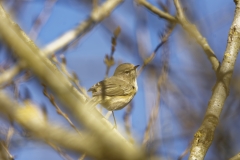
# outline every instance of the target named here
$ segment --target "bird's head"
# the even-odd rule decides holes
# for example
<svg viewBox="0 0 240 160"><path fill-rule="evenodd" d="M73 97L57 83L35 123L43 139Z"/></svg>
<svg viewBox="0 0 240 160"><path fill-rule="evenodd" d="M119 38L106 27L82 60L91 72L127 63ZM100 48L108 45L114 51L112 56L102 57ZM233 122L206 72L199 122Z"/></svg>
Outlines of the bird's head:
<svg viewBox="0 0 240 160"><path fill-rule="evenodd" d="M137 75L137 74L136 70L139 65L134 65L130 63L122 63L124 64L120 64L116 69L113 76L115 76L125 79L136 79Z"/></svg>

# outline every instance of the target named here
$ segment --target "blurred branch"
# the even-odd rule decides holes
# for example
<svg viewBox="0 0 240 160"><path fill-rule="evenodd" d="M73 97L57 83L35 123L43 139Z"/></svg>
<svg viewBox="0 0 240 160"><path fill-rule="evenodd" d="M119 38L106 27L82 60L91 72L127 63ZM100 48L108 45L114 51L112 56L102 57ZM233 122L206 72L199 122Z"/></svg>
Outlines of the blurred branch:
<svg viewBox="0 0 240 160"><path fill-rule="evenodd" d="M51 143L47 142L49 146L50 146L57 152L58 152L61 157L65 160L72 160L72 158L68 155L59 147Z"/></svg>
<svg viewBox="0 0 240 160"><path fill-rule="evenodd" d="M191 24L186 18L183 12L179 2L178 0L174 0L175 5L177 10L177 16L175 17L173 17L167 13L166 13L155 7L149 3L145 0L136 0L139 4L144 6L154 13L160 17L170 21L173 22L179 23L187 33L196 39L196 40L203 49L212 65L214 71L217 73L220 65L220 63L215 55L213 51L209 45L206 39L207 38L204 38L198 30L195 25Z"/></svg>
<svg viewBox="0 0 240 160"><path fill-rule="evenodd" d="M12 99L8 97L6 93L0 90L0 102L1 106L0 109L0 113L6 114L10 118L19 124L26 129L31 132L31 135L54 145L63 147L70 150L84 153L85 152L90 155L96 158L103 159L102 145L95 142L97 141L96 136L87 133L83 133L81 137L77 132L67 129L62 126L59 126L55 124L48 123L44 117L44 116L40 109L35 105L30 102L25 102L25 104L20 106L17 102Z"/></svg>
<svg viewBox="0 0 240 160"><path fill-rule="evenodd" d="M67 63L66 59L64 55L65 54L60 54L61 62L58 61L55 55L54 54L51 58L51 60L55 63L60 67L62 72L66 75L69 81L71 81L71 83L75 85L78 90L86 97L84 98L89 98L89 97L85 88L84 88L80 85L79 80L75 72L71 73L68 71L66 63Z"/></svg>
<svg viewBox="0 0 240 160"><path fill-rule="evenodd" d="M142 5L144 6L157 15L161 18L163 18L170 21L171 22L175 22L173 23L177 22L177 19L173 16L167 13L162 11L156 7L152 5L148 2L146 1L148 0L136 0L137 4Z"/></svg>
<svg viewBox="0 0 240 160"><path fill-rule="evenodd" d="M115 29L116 28L120 25L118 24L121 23L121 28L125 28L122 30L121 29L121 33L118 38L118 43L123 44L121 45L125 47L124 48L128 49L130 53L134 53L135 47L136 45L133 38L129 33L130 32L131 32L127 24L129 23L126 21L121 20L121 19L118 14L113 15L112 13L111 17L108 18L104 20L101 24L104 28L106 30L103 30L109 34L113 33Z"/></svg>
<svg viewBox="0 0 240 160"><path fill-rule="evenodd" d="M89 18L83 22L76 28L72 30L69 31L57 39L46 46L42 49L45 54L49 56L53 54L57 51L65 47L71 42L75 39L84 34L92 28L97 24L110 15L110 14L119 4L123 2L123 0L117 0L111 1L113 0L106 0L103 5L94 9L91 14Z"/></svg>
<svg viewBox="0 0 240 160"><path fill-rule="evenodd" d="M56 4L57 0L46 0L45 3L44 8L39 15L35 21L29 33L29 35L34 42L37 37L38 33L39 33L41 28L47 21L55 4Z"/></svg>
<svg viewBox="0 0 240 160"><path fill-rule="evenodd" d="M6 139L6 147L8 148L10 146L10 142L12 137L14 133L14 129L13 126L10 126L8 130L7 136Z"/></svg>
<svg viewBox="0 0 240 160"><path fill-rule="evenodd" d="M192 146L188 146L178 158L178 160L182 160L188 153L190 151L190 147Z"/></svg>
<svg viewBox="0 0 240 160"><path fill-rule="evenodd" d="M20 73L20 72L23 68L24 64L17 63L17 64L9 69L8 69L1 74L0 77L0 85L1 87L6 84L11 82L14 77L18 74Z"/></svg>
<svg viewBox="0 0 240 160"><path fill-rule="evenodd" d="M154 59L156 55L158 50L162 45L166 43L168 39L176 25L174 24L172 24L169 28L168 26L166 33L162 36L161 41L154 50L152 54L147 58L144 60L144 64L142 65L138 71L138 75L140 75L140 74L146 66L147 65Z"/></svg>
<svg viewBox="0 0 240 160"><path fill-rule="evenodd" d="M123 0L117 0L111 1L113 0L108 0L100 6L93 10L90 17L79 25L78 27L67 32L46 46L42 49L42 54L49 56L53 55L55 52L65 47L71 42L78 37L84 34L89 30L99 23L104 19L109 16L109 15L119 4L123 2ZM0 76L0 84L10 81L13 78L23 69L26 68L26 64L17 64L20 66L15 66L15 67L5 74Z"/></svg>
<svg viewBox="0 0 240 160"><path fill-rule="evenodd" d="M81 157L77 160L84 160L84 159L86 156L86 154L85 154L81 155Z"/></svg>
<svg viewBox="0 0 240 160"><path fill-rule="evenodd" d="M240 153L238 153L238 154L228 160L240 160Z"/></svg>
<svg viewBox="0 0 240 160"><path fill-rule="evenodd" d="M226 99L229 93L230 82L234 68L235 63L239 50L240 45L239 41L240 35L240 1L235 1L236 5L235 14L233 22L229 32L227 47L225 52L222 64L217 75L217 81L213 89L211 98L209 101L207 110L202 124L194 136L193 144L192 145L189 159L192 160L198 159L199 160L204 159L205 155L213 140L214 132L219 121L219 118L224 105Z"/></svg>
<svg viewBox="0 0 240 160"><path fill-rule="evenodd" d="M146 146L146 145L150 138L150 132L152 127L157 119L158 115L159 115L160 101L160 89L162 81L162 75L160 75L158 81L157 89L158 87L157 94L157 101L153 109L152 108L152 112L149 119L147 126L145 130L144 136L142 144L145 148Z"/></svg>
<svg viewBox="0 0 240 160"><path fill-rule="evenodd" d="M219 70L220 63L213 51L209 45L205 37L204 38L198 30L197 27L189 22L184 14L184 13L181 6L179 2L179 0L174 0L174 2L177 12L177 17L178 21L185 31L189 33L193 38L195 38L198 43L203 49L207 55L207 56L210 61L212 65L213 69L217 75L218 68Z"/></svg>
<svg viewBox="0 0 240 160"><path fill-rule="evenodd" d="M43 83L43 94L48 98L51 103L55 108L57 113L62 116L66 119L73 129L81 135L81 134L80 132L70 119L68 115L62 111L56 103L53 95L52 94L48 94L47 89L47 85L46 87Z"/></svg>
<svg viewBox="0 0 240 160"><path fill-rule="evenodd" d="M104 62L106 65L107 66L105 78L107 78L109 73L109 71L112 65L113 66L115 64L114 57L113 57L115 50L116 45L117 43L117 39L121 31L121 28L118 26L114 31L113 37L111 38L111 42L112 46L111 47L111 51L110 55L106 54L104 61Z"/></svg>
<svg viewBox="0 0 240 160"><path fill-rule="evenodd" d="M99 4L98 0L92 0L92 6L93 10L97 8L98 6L98 2Z"/></svg>
<svg viewBox="0 0 240 160"><path fill-rule="evenodd" d="M145 159L145 154L136 147L128 143L117 130L112 128L112 126L98 111L94 110L89 110L88 106L85 105L85 101L86 99L83 94L79 93L72 85L64 75L60 73L58 69L51 63L49 59L45 57L42 53L37 47L29 38L7 15L0 5L0 36L5 44L10 48L14 50L14 52L18 57L21 60L25 62L27 67L31 69L34 74L45 84L52 90L65 106L66 108L70 110L75 118L89 130L93 132L96 141L101 147L98 152L90 154L86 151L86 155L98 154L103 159L114 159L116 156L120 159ZM75 144L79 145L78 143L74 142ZM116 146L118 147L111 147Z"/></svg>
<svg viewBox="0 0 240 160"><path fill-rule="evenodd" d="M14 160L14 156L11 155L8 149L3 141L0 141L0 160Z"/></svg>
<svg viewBox="0 0 240 160"><path fill-rule="evenodd" d="M151 114L145 131L143 141L143 146L147 146L146 145L150 138L150 131L153 125L157 119L157 117L159 114L160 106L161 92L162 84L163 86L165 82L166 82L168 74L167 72L168 68L168 59L165 59L164 64L161 70L161 73L158 79L157 86L157 94L156 103L153 109L152 110L152 114Z"/></svg>

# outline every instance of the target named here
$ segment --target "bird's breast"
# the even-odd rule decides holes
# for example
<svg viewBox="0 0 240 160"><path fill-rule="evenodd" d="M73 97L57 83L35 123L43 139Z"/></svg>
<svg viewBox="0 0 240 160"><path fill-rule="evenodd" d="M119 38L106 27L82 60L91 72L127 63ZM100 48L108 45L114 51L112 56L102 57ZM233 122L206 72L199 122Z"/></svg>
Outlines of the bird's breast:
<svg viewBox="0 0 240 160"><path fill-rule="evenodd" d="M106 97L104 101L100 104L103 106L108 110L111 111L115 110L119 110L123 108L131 101L135 94L131 95L121 96L107 97Z"/></svg>
<svg viewBox="0 0 240 160"><path fill-rule="evenodd" d="M137 80L135 78L134 85L136 91L137 93L138 89Z"/></svg>

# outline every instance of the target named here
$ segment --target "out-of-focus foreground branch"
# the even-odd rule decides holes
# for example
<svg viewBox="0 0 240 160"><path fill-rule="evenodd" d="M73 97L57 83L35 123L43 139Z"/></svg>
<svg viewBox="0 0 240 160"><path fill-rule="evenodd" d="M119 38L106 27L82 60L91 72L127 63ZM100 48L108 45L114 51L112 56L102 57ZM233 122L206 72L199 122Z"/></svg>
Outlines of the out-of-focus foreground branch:
<svg viewBox="0 0 240 160"><path fill-rule="evenodd" d="M46 57L20 28L17 24L12 21L0 5L0 36L2 40L8 47L12 49L19 59L24 63L25 63L27 68L32 70L33 73L45 84L51 89L68 110L70 110L79 123L83 124L89 131L92 131L91 135L96 137L97 141L94 143L98 143L101 145L101 149L95 152L100 152L99 157L95 158L104 159L144 159L144 153L142 152L136 147L128 143L119 133L116 129L113 129L109 122L100 114L95 110L90 111L88 107L84 105L85 101L85 97L75 89L65 76L52 64L50 60ZM88 155L93 157L96 155Z"/></svg>
<svg viewBox="0 0 240 160"><path fill-rule="evenodd" d="M177 15L176 16L172 16L169 14L163 11L162 11L156 7L155 7L145 0L136 0L137 3L144 6L152 12L160 17L165 19L171 22L178 23L179 23L186 32L190 34L189 35L193 37L203 49L212 65L213 70L217 73L219 68L220 64L216 56L211 48L208 43L206 39L207 38L204 38L198 30L195 25L194 25L189 22L184 14L180 4L178 0L174 0L175 6L177 11Z"/></svg>
<svg viewBox="0 0 240 160"><path fill-rule="evenodd" d="M238 153L238 154L228 160L239 160L240 158L240 153Z"/></svg>
<svg viewBox="0 0 240 160"><path fill-rule="evenodd" d="M84 21L77 27L67 32L49 44L42 48L42 54L49 56L53 55L56 52L64 48L65 47L74 40L82 35L86 34L87 32L97 24L110 15L110 14L117 6L123 2L123 0L113 0L115 1L110 0L106 0L102 5L94 9L90 15L89 18ZM8 82L19 73L22 69L26 68L26 65L23 63L21 63L6 71L11 73L7 73L4 75L0 75L0 85L5 83Z"/></svg>
<svg viewBox="0 0 240 160"><path fill-rule="evenodd" d="M111 1L113 0L108 0L101 5L101 6L94 8L91 14L88 19L87 19L83 22L76 28L67 32L60 37L43 48L42 51L47 55L51 55L55 53L57 51L67 46L67 45L78 37L86 33L97 24L110 15L110 14L119 4L123 2L123 0L117 0Z"/></svg>
<svg viewBox="0 0 240 160"><path fill-rule="evenodd" d="M235 1L236 5L235 14L233 22L229 32L227 47L224 56L222 64L217 75L217 81L213 89L213 92L206 111L203 123L195 134L191 150L189 160L200 160L204 159L207 151L213 140L215 130L218 123L221 112L226 99L229 93L229 87L235 63L238 53L240 45L240 2L237 0Z"/></svg>
<svg viewBox="0 0 240 160"><path fill-rule="evenodd" d="M54 143L54 144L71 150L80 152L100 158L102 153L101 154L101 149L102 145L98 145L100 144L95 142L99 140L95 136L91 136L86 133L82 133L81 135L76 132L72 130L66 129L62 126L56 124L52 124L47 122L44 114L37 106L30 102L25 102L24 105L20 105L14 100L8 97L6 92L0 91L0 112L8 116L12 120L13 120L28 130L33 135L37 138L39 138L48 142Z"/></svg>
<svg viewBox="0 0 240 160"><path fill-rule="evenodd" d="M20 71L24 68L21 68L25 65L23 64L19 64L19 63L17 64L6 71L3 72L0 76L0 86L6 84L4 83L8 83L11 82L11 81L16 75L20 73Z"/></svg>

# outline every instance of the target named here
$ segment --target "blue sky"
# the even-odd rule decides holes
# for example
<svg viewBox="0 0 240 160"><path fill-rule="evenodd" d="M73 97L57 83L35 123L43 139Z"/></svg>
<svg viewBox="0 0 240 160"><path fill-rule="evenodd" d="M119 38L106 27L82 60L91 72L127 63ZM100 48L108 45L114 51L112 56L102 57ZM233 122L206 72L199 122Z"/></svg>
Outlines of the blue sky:
<svg viewBox="0 0 240 160"><path fill-rule="evenodd" d="M211 66L199 45L183 31L181 27L177 26L170 38L168 43L169 61L169 81L177 85L181 90L182 83L187 84L187 89L191 90L187 94L192 107L200 113L200 121L194 125L190 133L184 131L176 114L179 102L170 94L166 94L161 101L157 127L160 131L158 136L160 143L159 152L166 157L171 154L171 159L176 159L187 147L193 137L194 133L201 123L202 115L205 111L211 94L211 89L204 91L205 83L197 82L201 77L197 74L209 69L209 74L214 74L211 70ZM159 42L159 35L163 34L166 27L166 21L157 17L142 6L137 6L130 0L126 0L110 16L116 24L121 27L123 33L130 37L131 46L127 47L124 42L118 41L114 55L116 62L127 62L142 65L143 63L140 57L137 42L137 31L141 32L144 48L144 55L150 55ZM103 23L99 24L80 40L74 48L68 50L63 54L66 56L68 70L76 73L80 79L81 85L87 89L104 78L106 69L104 62L105 55L110 53L112 32L108 30L104 23L109 23L106 19ZM235 7L232 1L221 0L215 1L203 0L199 1L189 0L181 0L186 5L184 9L188 17L198 28L204 37L205 36L219 59L222 60L223 55L226 45L228 31L232 21ZM35 42L40 48L51 42L67 31L77 26L89 16L90 8L75 1L71 0L58 0L54 7L48 20L42 28ZM131 117L132 131L137 143L141 143L148 120L151 108L156 102L156 78L152 80L148 69L143 72L138 79L139 90L133 101L134 109ZM21 141L20 147L12 148L12 154L15 155L17 160L61 159L57 152L49 148L49 146L33 141L25 142ZM16 14L12 15L23 30L28 34L34 21L42 10L44 5L43 1L32 0L33 1L22 2L22 6ZM56 121L68 127L67 122L55 112L54 108L42 93L41 85L38 80L34 79L27 83L20 85L20 91L24 92L25 87L29 89L33 100L37 103L46 105L49 115L50 121ZM115 112L120 131L124 134L123 121L123 117L125 109ZM162 57L164 52L161 48L151 65L161 67ZM10 10L14 1L10 1L5 6L6 9ZM171 1L170 13L175 15L175 9ZM153 5L158 6L157 0L149 0ZM112 75L117 65L114 65L111 69L109 74ZM71 153L71 156L77 158L77 154ZM156 77L161 73L157 68ZM207 155L207 158L214 156L211 153ZM214 81L210 81L210 86L213 86ZM171 143L166 139L171 139Z"/></svg>

